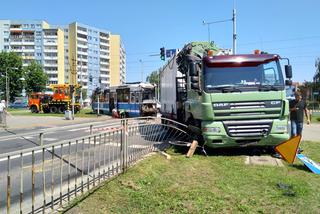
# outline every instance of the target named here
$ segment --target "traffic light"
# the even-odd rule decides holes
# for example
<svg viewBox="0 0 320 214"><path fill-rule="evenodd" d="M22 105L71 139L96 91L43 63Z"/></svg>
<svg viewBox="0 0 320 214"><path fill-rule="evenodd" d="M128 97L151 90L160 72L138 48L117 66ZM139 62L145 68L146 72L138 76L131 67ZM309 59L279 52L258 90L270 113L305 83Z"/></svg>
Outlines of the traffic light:
<svg viewBox="0 0 320 214"><path fill-rule="evenodd" d="M160 59L164 61L165 61L165 48L163 47L161 48L160 49Z"/></svg>

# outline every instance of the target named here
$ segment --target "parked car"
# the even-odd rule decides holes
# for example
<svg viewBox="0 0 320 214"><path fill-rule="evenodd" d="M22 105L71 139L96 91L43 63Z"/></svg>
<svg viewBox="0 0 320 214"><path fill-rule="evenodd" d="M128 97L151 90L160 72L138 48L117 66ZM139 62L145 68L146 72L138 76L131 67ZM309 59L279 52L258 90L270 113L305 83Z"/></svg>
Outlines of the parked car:
<svg viewBox="0 0 320 214"><path fill-rule="evenodd" d="M9 108L18 109L22 108L26 108L28 107L28 103L26 102L21 101L23 100L17 100L13 102L14 103L9 104Z"/></svg>

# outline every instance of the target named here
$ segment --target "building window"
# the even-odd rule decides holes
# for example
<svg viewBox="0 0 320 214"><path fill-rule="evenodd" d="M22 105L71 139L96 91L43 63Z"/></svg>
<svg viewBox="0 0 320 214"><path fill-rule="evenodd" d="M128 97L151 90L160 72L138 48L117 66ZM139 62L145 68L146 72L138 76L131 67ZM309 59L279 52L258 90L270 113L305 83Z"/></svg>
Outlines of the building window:
<svg viewBox="0 0 320 214"><path fill-rule="evenodd" d="M5 44L4 49L8 50L9 48L10 47L6 45Z"/></svg>
<svg viewBox="0 0 320 214"><path fill-rule="evenodd" d="M31 28L35 28L35 25L33 24L31 24Z"/></svg>

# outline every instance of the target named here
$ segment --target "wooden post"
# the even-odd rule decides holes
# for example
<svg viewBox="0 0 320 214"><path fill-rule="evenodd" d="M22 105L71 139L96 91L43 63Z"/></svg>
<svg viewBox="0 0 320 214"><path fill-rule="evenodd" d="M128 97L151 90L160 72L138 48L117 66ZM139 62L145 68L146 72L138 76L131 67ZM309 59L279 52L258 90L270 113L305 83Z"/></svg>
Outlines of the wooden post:
<svg viewBox="0 0 320 214"><path fill-rule="evenodd" d="M194 142L192 142L188 152L186 156L187 157L189 158L192 157L198 145L198 141L194 140L192 141Z"/></svg>

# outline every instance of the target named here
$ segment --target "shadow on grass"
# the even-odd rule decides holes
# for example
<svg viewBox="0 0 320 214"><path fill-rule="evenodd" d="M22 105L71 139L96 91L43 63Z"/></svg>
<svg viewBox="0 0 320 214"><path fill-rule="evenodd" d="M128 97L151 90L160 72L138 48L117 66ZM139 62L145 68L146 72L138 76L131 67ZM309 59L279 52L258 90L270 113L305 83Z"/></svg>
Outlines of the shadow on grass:
<svg viewBox="0 0 320 214"><path fill-rule="evenodd" d="M215 148L215 149L207 147L202 148L204 147L199 146L194 153L198 155L219 156L238 156L247 155L251 156L270 155L275 154L273 147L259 147L255 146L247 147L241 147L221 148ZM176 153L183 154L187 154L189 147L185 146L172 146L174 152Z"/></svg>
<svg viewBox="0 0 320 214"><path fill-rule="evenodd" d="M308 167L303 164L292 164L294 165L289 165L289 167L295 168L299 170L301 170L311 173L313 172L309 170Z"/></svg>

